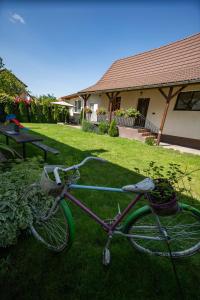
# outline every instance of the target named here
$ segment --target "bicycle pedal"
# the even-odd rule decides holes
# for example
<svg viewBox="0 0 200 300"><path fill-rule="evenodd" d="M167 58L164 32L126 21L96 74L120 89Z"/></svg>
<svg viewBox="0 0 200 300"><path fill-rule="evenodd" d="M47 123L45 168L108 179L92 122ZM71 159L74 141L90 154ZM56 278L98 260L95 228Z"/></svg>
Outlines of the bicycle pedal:
<svg viewBox="0 0 200 300"><path fill-rule="evenodd" d="M109 266L111 258L110 251L108 248L104 248L103 253L103 265L107 266L108 264Z"/></svg>

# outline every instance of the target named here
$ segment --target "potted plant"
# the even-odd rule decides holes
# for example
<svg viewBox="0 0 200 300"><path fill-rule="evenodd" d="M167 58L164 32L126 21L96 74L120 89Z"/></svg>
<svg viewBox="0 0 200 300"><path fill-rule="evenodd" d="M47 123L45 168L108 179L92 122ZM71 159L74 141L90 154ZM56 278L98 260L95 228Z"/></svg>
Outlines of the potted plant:
<svg viewBox="0 0 200 300"><path fill-rule="evenodd" d="M125 110L123 109L118 109L120 110L116 110L114 113L115 116L117 117L121 117L125 116Z"/></svg>
<svg viewBox="0 0 200 300"><path fill-rule="evenodd" d="M125 110L124 109L116 110L114 113L116 122L120 125L129 127L133 127L135 122L135 118L139 115L139 113L135 108L131 108L131 107Z"/></svg>
<svg viewBox="0 0 200 300"><path fill-rule="evenodd" d="M96 113L98 114L96 115L106 115L106 109L102 107L98 108L100 109L97 109Z"/></svg>
<svg viewBox="0 0 200 300"><path fill-rule="evenodd" d="M140 114L135 108L129 107L131 108L129 108L125 111L126 125L127 126L132 127L134 126L136 117Z"/></svg>
<svg viewBox="0 0 200 300"><path fill-rule="evenodd" d="M86 120L89 121L90 121L91 117L92 111L89 107L85 107L84 111L85 111L86 116Z"/></svg>
<svg viewBox="0 0 200 300"><path fill-rule="evenodd" d="M128 118L132 117L130 118L135 118L141 114L139 113L141 112L137 111L137 109L131 107L129 108L125 111L125 116Z"/></svg>
<svg viewBox="0 0 200 300"><path fill-rule="evenodd" d="M155 189L154 190L150 192L148 197L150 205L155 213L158 215L162 216L166 216L174 214L178 212L179 211L178 200L177 202L176 192L173 186L168 179L160 178L158 178L154 180L155 185Z"/></svg>
<svg viewBox="0 0 200 300"><path fill-rule="evenodd" d="M106 109L102 107L101 107L96 111L97 115L97 118L98 122L105 121L106 121Z"/></svg>
<svg viewBox="0 0 200 300"><path fill-rule="evenodd" d="M117 124L122 126L126 126L124 117L125 115L125 110L123 109L119 109L115 111L114 112L114 118Z"/></svg>
<svg viewBox="0 0 200 300"><path fill-rule="evenodd" d="M136 173L144 174L153 179L155 184L155 189L148 193L147 197L149 201L149 204L154 212L158 215L163 216L168 216L177 213L179 210L178 199L179 193L184 193L189 191L188 187L191 180L190 173L187 173L181 169L180 165L174 163L170 163L168 168L161 166L157 165L153 160L148 165L146 169L141 172L139 168L135 168Z"/></svg>

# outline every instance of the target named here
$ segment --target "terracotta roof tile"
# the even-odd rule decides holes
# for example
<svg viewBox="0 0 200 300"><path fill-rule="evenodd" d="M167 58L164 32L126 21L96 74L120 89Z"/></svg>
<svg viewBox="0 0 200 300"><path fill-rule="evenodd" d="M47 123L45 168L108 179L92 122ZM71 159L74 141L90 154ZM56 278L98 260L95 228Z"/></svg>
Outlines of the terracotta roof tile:
<svg viewBox="0 0 200 300"><path fill-rule="evenodd" d="M93 92L98 91L140 87L167 84L186 81L200 81L200 33L195 35L159 48L115 61L99 81L94 85L80 92Z"/></svg>

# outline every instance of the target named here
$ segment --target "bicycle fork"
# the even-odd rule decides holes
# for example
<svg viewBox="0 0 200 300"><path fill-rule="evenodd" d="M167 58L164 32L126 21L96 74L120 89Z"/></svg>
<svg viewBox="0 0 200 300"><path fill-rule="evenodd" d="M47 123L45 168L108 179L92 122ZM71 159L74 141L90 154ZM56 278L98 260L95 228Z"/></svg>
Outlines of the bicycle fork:
<svg viewBox="0 0 200 300"><path fill-rule="evenodd" d="M109 232L108 239L106 244L103 250L102 256L103 256L102 262L104 266L108 266L110 263L111 259L111 255L109 247L113 236L114 232ZM121 211L119 203L118 204L118 212L115 218L114 217L114 221L120 214L121 216Z"/></svg>
<svg viewBox="0 0 200 300"><path fill-rule="evenodd" d="M113 235L111 234L109 234L107 242L103 250L103 258L102 256L103 260L102 261L103 265L108 266L110 264L111 258L110 250L109 248L112 238Z"/></svg>

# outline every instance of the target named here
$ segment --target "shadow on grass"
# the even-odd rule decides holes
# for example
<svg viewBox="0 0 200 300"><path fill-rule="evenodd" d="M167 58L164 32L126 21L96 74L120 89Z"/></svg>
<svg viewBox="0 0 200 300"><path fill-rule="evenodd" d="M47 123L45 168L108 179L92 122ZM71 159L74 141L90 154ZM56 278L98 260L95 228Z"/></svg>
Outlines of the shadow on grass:
<svg viewBox="0 0 200 300"><path fill-rule="evenodd" d="M71 249L55 255L51 253L30 236L21 239L16 246L7 251L10 256L10 262L7 274L3 275L0 283L1 293L1 299L74 299L111 299L115 300L150 299L178 299L179 295L172 270L171 264L168 259L147 256L138 252L129 245L125 238L114 238L111 245L112 263L106 270L101 263L101 254L106 242L106 236L99 226L78 208L70 205L75 219L76 231L75 241ZM81 169L81 179L79 183L118 187L136 182L142 179L141 175L115 164L109 162L105 164L91 161ZM122 209L130 202L130 195L101 192L76 191L76 196L82 199L94 211L103 218L112 218L117 212L117 204L119 203ZM83 151L51 138L33 131L33 133L41 136L46 144L59 150L61 155L57 156L48 155L48 164L64 164L68 166L79 162L87 156L102 156L107 150L102 147ZM177 262L177 269L180 276L186 299L197 299L200 292L199 282L198 255ZM29 144L27 150L28 157L41 155L41 150ZM137 207L146 203L143 199ZM187 201L192 202L188 197Z"/></svg>

